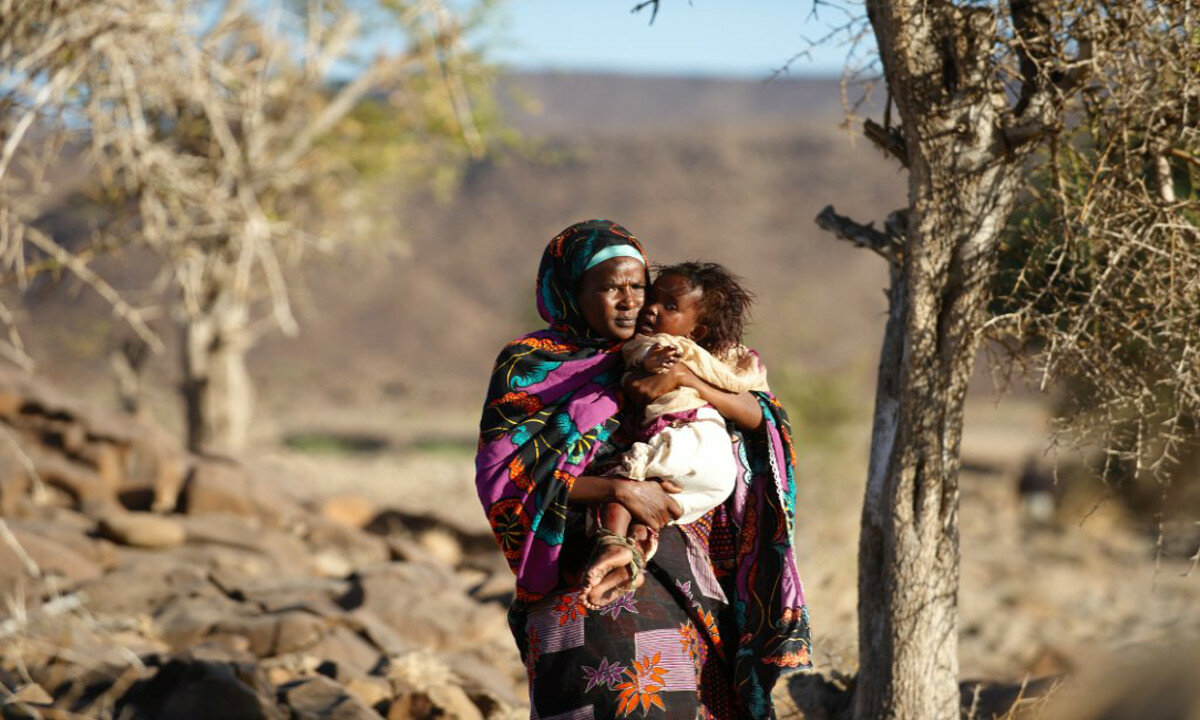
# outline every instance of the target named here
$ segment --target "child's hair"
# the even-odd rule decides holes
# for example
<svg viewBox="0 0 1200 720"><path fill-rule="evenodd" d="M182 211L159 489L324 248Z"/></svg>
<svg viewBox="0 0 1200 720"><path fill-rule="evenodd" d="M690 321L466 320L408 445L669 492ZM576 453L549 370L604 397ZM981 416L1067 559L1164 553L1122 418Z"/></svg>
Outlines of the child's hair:
<svg viewBox="0 0 1200 720"><path fill-rule="evenodd" d="M693 261L669 265L657 265L658 276L670 274L682 277L693 287L702 290L702 313L699 321L707 327L707 333L696 343L713 354L726 351L741 343L745 327L749 319L749 310L754 298L753 294L742 287L740 278L732 274L722 264Z"/></svg>

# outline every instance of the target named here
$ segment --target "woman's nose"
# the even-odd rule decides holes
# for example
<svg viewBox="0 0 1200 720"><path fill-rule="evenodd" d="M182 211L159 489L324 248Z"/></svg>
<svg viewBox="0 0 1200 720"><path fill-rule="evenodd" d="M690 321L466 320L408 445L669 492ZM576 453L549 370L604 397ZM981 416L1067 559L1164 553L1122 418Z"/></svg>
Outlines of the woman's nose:
<svg viewBox="0 0 1200 720"><path fill-rule="evenodd" d="M629 308L634 307L637 305L635 292L631 289L628 288L621 291L618 297L618 306L622 308Z"/></svg>

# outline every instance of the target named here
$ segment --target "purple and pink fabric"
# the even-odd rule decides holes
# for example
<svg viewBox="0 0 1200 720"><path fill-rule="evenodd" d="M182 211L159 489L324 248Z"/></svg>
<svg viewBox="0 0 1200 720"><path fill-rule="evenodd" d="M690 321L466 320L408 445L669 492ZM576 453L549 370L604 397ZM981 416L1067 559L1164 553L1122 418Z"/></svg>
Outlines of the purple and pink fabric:
<svg viewBox="0 0 1200 720"><path fill-rule="evenodd" d="M731 425L741 469L734 494L726 504L691 525L665 529L643 585L602 610L588 611L578 599L578 579L591 548L580 509L567 506L567 495L576 477L622 449L619 343L593 336L575 302L583 273L596 255L620 246L642 249L631 233L610 221L589 221L569 227L547 245L537 279L538 308L549 327L509 342L496 361L481 422L475 475L478 493L497 541L517 580L509 621L529 674L532 717L547 720L621 717L704 718L773 717L770 692L781 670L810 666L808 614L791 544L795 510L795 461L787 415L771 395L759 396L766 421L762 430L744 435Z"/></svg>

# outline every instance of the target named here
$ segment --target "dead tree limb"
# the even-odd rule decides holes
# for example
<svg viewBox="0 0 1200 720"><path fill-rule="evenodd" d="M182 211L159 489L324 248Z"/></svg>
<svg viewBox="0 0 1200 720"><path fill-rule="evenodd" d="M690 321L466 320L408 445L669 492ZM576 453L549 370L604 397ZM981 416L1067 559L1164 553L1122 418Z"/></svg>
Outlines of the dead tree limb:
<svg viewBox="0 0 1200 720"><path fill-rule="evenodd" d="M887 260L892 265L900 264L902 245L898 238L876 229L871 222L864 225L837 213L832 205L828 205L816 216L815 221L819 227L857 246L871 250Z"/></svg>

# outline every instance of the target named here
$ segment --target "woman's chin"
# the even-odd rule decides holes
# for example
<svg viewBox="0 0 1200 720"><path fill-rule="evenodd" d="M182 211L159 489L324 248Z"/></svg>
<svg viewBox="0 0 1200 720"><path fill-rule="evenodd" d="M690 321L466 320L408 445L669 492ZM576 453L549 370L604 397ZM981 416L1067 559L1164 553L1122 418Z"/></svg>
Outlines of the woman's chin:
<svg viewBox="0 0 1200 720"><path fill-rule="evenodd" d="M610 329L611 336L616 340L628 340L634 336L636 329L634 324L624 325L614 324Z"/></svg>

